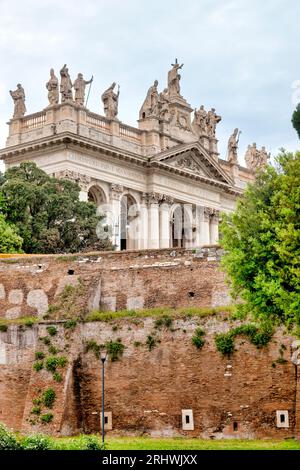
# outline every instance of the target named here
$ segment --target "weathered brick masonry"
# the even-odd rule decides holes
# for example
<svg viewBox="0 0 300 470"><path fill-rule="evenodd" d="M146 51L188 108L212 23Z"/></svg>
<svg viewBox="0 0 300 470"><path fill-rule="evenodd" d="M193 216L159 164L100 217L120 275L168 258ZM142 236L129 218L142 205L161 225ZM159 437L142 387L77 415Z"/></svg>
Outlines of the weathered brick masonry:
<svg viewBox="0 0 300 470"><path fill-rule="evenodd" d="M162 306L186 307L195 306L226 306L230 301L218 260L221 253L217 248L210 247L197 252L172 250L123 253L104 253L83 257L45 257L20 259L0 263L0 304L2 317L13 318L26 315L41 316L41 321L32 327L11 325L6 332L0 332L0 420L16 429L63 434L98 431L101 402L100 365L92 351L86 352L86 342L93 339L99 344L120 338L125 347L123 355L117 362L106 362L106 412L112 412L112 433L201 436L210 438L231 437L300 437L299 390L299 374L296 367L291 361L291 345L295 339L279 329L268 347L258 350L244 338L236 339L236 351L231 358L223 357L216 349L214 337L217 332L224 332L235 326L226 312L204 318L188 317L175 319L171 328L155 329L154 318L125 318L108 322L78 323L74 330L66 330L62 323L57 322L58 334L51 339L53 345L68 358L68 363L62 371L62 383L54 382L51 373L44 369L39 372L33 370L35 350L47 353L47 347L38 339L47 335L48 321L42 319L49 306L58 305L56 315L61 314L58 300L67 285L80 286L79 299L75 298L72 312L83 316L91 309L148 308ZM33 399L38 398L47 387L55 388L57 398L52 411L54 417L53 422L46 425L35 423L32 415ZM204 348L197 350L190 340L199 324L206 332ZM182 431L181 410L193 410L194 431ZM276 411L288 411L288 427L278 428ZM145 346L149 335L155 336L158 341L151 351ZM283 350L286 362L276 363L279 356L279 349Z"/></svg>

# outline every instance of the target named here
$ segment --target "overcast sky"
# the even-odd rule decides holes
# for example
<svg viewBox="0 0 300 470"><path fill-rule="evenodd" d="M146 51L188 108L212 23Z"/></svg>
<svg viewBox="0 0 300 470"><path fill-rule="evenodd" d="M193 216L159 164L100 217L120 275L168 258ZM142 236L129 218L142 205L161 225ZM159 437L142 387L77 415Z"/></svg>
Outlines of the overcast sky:
<svg viewBox="0 0 300 470"><path fill-rule="evenodd" d="M100 94L114 81L120 84L119 119L125 123L136 126L140 107L150 85L158 78L160 91L166 86L167 73L175 58L184 63L181 82L181 92L193 108L204 104L206 108L215 107L222 120L217 131L221 156L225 158L228 138L236 126L242 130L239 154L242 163L247 145L255 141L260 146L264 145L275 155L281 146L292 151L300 147L290 121L295 102L300 93L293 85L300 88L300 26L300 0L151 0L46 0L0 0L0 147L4 147L8 129L6 123L12 115L13 105L9 92L19 82L25 87L27 114L40 111L48 104L45 84L49 77L49 68L54 67L57 77L63 64L67 63L73 81L81 71L86 79L94 76L88 107L94 112L103 114Z"/></svg>

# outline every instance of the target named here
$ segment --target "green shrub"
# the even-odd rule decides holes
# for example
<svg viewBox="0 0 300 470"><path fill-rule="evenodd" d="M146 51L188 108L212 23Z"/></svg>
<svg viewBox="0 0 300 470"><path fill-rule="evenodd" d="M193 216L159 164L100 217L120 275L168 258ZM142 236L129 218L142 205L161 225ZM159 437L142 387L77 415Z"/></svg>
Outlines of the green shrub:
<svg viewBox="0 0 300 470"><path fill-rule="evenodd" d="M87 352L92 351L97 359L101 358L100 357L101 346L97 344L98 343L94 340L90 340L86 342L85 347L85 351Z"/></svg>
<svg viewBox="0 0 300 470"><path fill-rule="evenodd" d="M51 341L49 337L47 336L40 338L40 340L46 345L50 345L51 343Z"/></svg>
<svg viewBox="0 0 300 470"><path fill-rule="evenodd" d="M53 420L54 416L52 413L48 413L43 415L42 415L40 419L43 424L47 424L51 422Z"/></svg>
<svg viewBox="0 0 300 470"><path fill-rule="evenodd" d="M34 370L37 372L38 372L43 369L44 366L43 361L36 361L33 365Z"/></svg>
<svg viewBox="0 0 300 470"><path fill-rule="evenodd" d="M155 347L157 343L157 339L153 336L152 335L148 335L146 340L146 344L148 348L149 352L150 351Z"/></svg>
<svg viewBox="0 0 300 470"><path fill-rule="evenodd" d="M46 328L50 336L55 336L57 333L57 328L54 326L49 326Z"/></svg>
<svg viewBox="0 0 300 470"><path fill-rule="evenodd" d="M35 398L37 399L33 399L32 402L35 406L38 406L42 404L42 399L40 398Z"/></svg>
<svg viewBox="0 0 300 470"><path fill-rule="evenodd" d="M53 375L53 379L58 383L62 382L62 377L60 373L56 372L54 372Z"/></svg>
<svg viewBox="0 0 300 470"><path fill-rule="evenodd" d="M204 335L205 337L205 331L201 328L199 327L198 329L197 327L192 338L192 343L197 349L201 349L204 346L205 342L203 338Z"/></svg>
<svg viewBox="0 0 300 470"><path fill-rule="evenodd" d="M96 436L86 436L84 440L85 440L84 446L84 450L88 450L93 451L102 450L102 446L99 440Z"/></svg>
<svg viewBox="0 0 300 470"><path fill-rule="evenodd" d="M0 424L0 450L20 450L21 446L18 442L13 432L9 430L1 423Z"/></svg>
<svg viewBox="0 0 300 470"><path fill-rule="evenodd" d="M36 352L35 353L35 359L38 360L43 360L45 358L45 354L43 352L39 351L38 351Z"/></svg>
<svg viewBox="0 0 300 470"><path fill-rule="evenodd" d="M51 345L50 345L48 349L49 353L53 355L56 355L58 352L58 350L55 346Z"/></svg>
<svg viewBox="0 0 300 470"><path fill-rule="evenodd" d="M240 336L246 336L250 341L254 345L258 348L267 346L271 339L274 333L273 327L270 322L265 322L258 326L251 324L242 325L233 329L226 333L219 334L215 336L215 340L216 346L219 352L223 354L230 354L234 352L234 341L235 337Z"/></svg>
<svg viewBox="0 0 300 470"><path fill-rule="evenodd" d="M40 415L41 411L41 407L39 406L34 406L31 411L31 413L36 415Z"/></svg>
<svg viewBox="0 0 300 470"><path fill-rule="evenodd" d="M167 315L163 315L163 316L159 318L155 321L154 326L157 329L159 329L163 327L171 329L173 323L173 319L169 316Z"/></svg>
<svg viewBox="0 0 300 470"><path fill-rule="evenodd" d="M142 343L138 341L136 341L132 344L134 344L134 348L135 346L136 348L141 346Z"/></svg>
<svg viewBox="0 0 300 470"><path fill-rule="evenodd" d="M225 333L220 333L215 336L215 343L218 351L224 355L226 354L231 355L234 351L234 340L231 334Z"/></svg>
<svg viewBox="0 0 300 470"><path fill-rule="evenodd" d="M24 450L28 450L32 451L37 450L41 451L50 450L51 444L51 442L49 438L41 435L34 435L30 436L27 436L22 442L22 447Z"/></svg>
<svg viewBox="0 0 300 470"><path fill-rule="evenodd" d="M76 327L77 323L75 320L67 320L64 324L64 328L67 329L74 329Z"/></svg>
<svg viewBox="0 0 300 470"><path fill-rule="evenodd" d="M30 328L34 325L35 321L31 319L27 319L24 323L25 326Z"/></svg>
<svg viewBox="0 0 300 470"><path fill-rule="evenodd" d="M113 362L118 360L120 356L122 356L125 346L122 344L121 339L117 339L117 341L112 341L106 342L105 347L108 355Z"/></svg>
<svg viewBox="0 0 300 470"><path fill-rule="evenodd" d="M61 368L65 367L68 361L66 357L64 356L60 356L62 357L58 357L57 360L57 366Z"/></svg>
<svg viewBox="0 0 300 470"><path fill-rule="evenodd" d="M113 325L112 328L113 333L114 332L118 330L120 328L116 325Z"/></svg>
<svg viewBox="0 0 300 470"><path fill-rule="evenodd" d="M50 372L55 372L58 365L57 357L51 356L46 359L46 369Z"/></svg>
<svg viewBox="0 0 300 470"><path fill-rule="evenodd" d="M8 330L8 326L7 324L1 323L0 326L0 332L6 332Z"/></svg>
<svg viewBox="0 0 300 470"><path fill-rule="evenodd" d="M51 388L48 388L43 394L42 400L43 400L44 405L48 408L52 408L54 403L56 399L56 395L55 391Z"/></svg>

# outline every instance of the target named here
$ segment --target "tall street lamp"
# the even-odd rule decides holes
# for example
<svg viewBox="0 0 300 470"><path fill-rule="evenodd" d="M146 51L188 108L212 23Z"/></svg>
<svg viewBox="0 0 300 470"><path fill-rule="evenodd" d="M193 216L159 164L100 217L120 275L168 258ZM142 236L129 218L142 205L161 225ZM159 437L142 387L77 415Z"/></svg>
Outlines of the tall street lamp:
<svg viewBox="0 0 300 470"><path fill-rule="evenodd" d="M105 367L104 366L106 359L107 355L107 351L102 351L101 353L102 371L102 446L104 447L105 434L104 427L105 429L105 425L104 410L105 410L104 405L104 382L105 378L104 371Z"/></svg>

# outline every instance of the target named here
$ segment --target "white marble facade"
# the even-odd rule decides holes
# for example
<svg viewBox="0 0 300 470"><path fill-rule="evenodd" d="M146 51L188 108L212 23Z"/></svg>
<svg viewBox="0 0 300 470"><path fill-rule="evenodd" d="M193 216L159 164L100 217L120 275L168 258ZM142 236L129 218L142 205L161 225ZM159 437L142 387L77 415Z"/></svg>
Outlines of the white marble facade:
<svg viewBox="0 0 300 470"><path fill-rule="evenodd" d="M33 161L49 174L78 182L81 188L80 199L95 201L101 213L105 214L110 236L117 249L150 249L176 247L191 248L218 242L218 229L220 214L234 210L237 197L242 194L244 185L254 177L250 170L219 158L215 134L203 131L191 122L191 108L173 84L164 103L164 114L150 110L150 89L140 114L139 127L135 128L124 124L116 118L108 118L91 112L85 107L71 100L49 105L42 112L13 118L9 124L9 134L6 147L0 151L0 156L5 162L7 168L23 161Z"/></svg>

